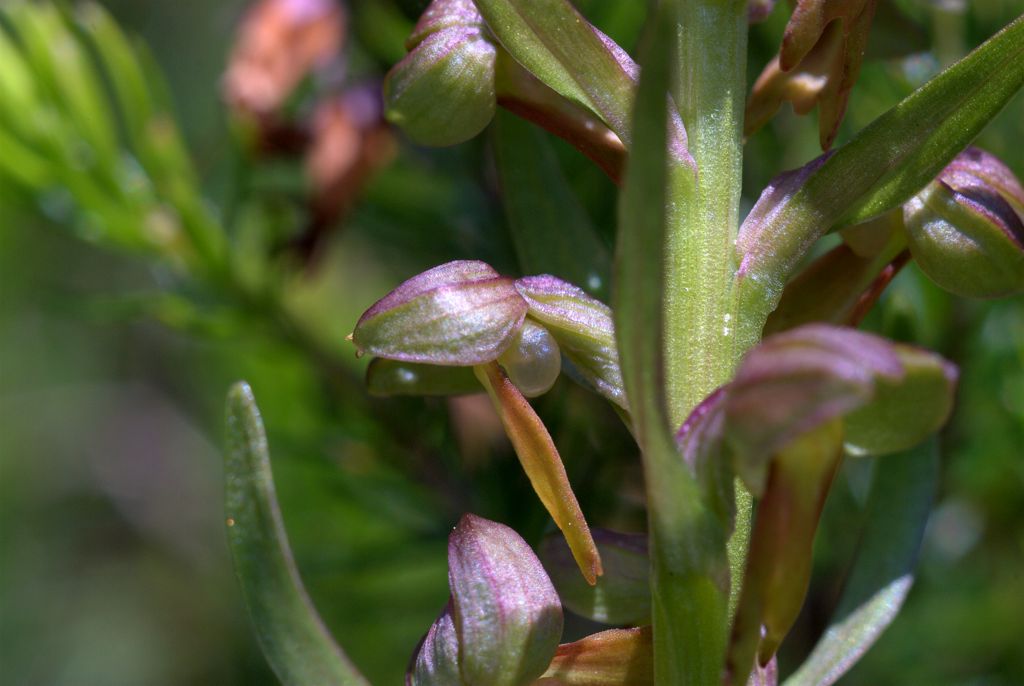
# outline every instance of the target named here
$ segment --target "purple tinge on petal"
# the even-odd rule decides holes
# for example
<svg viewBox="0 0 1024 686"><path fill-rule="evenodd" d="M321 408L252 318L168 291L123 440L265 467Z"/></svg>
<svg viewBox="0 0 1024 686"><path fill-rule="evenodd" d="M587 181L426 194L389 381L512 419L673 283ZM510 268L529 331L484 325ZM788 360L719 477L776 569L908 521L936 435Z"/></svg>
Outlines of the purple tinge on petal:
<svg viewBox="0 0 1024 686"><path fill-rule="evenodd" d="M944 169L938 178L958 192L965 192L966 189L982 185L986 186L999 194L1019 212L1024 212L1024 188L1013 172L1000 160L994 155L982 149L972 146L964 150Z"/></svg>
<svg viewBox="0 0 1024 686"><path fill-rule="evenodd" d="M904 374L903 366L892 345L883 339L851 329L817 324L811 324L768 338L746 356L728 390L729 397L726 408L727 437L737 456L737 471L755 493L762 491L766 464L780 449L799 436L827 421L860 407L873 398L877 379L900 381Z"/></svg>
<svg viewBox="0 0 1024 686"><path fill-rule="evenodd" d="M430 35L452 27L472 27L481 30L485 25L482 18L472 0L434 0L423 13L414 28L412 33L406 41L406 50L411 51Z"/></svg>
<svg viewBox="0 0 1024 686"><path fill-rule="evenodd" d="M559 598L550 580L533 551L517 533L506 526L467 513L459 522L449 538L449 580L453 601L453 617L459 643L459 664L464 684L496 686L518 686L531 682L542 675L554 656L562 632L563 620Z"/></svg>
<svg viewBox="0 0 1024 686"><path fill-rule="evenodd" d="M406 675L406 686L456 686L461 683L458 660L458 639L454 624L452 603L450 599L443 612L430 628L418 646Z"/></svg>
<svg viewBox="0 0 1024 686"><path fill-rule="evenodd" d="M500 277L492 268L482 262L458 261L439 266L410 279L372 306L360 319L353 333L353 340L359 351L388 359L439 365L469 366L492 361L507 348L525 318L527 306L510 279Z"/></svg>
<svg viewBox="0 0 1024 686"><path fill-rule="evenodd" d="M542 275L520 278L514 285L528 305L530 317L542 323L558 341L562 351L588 383L601 394L624 409L628 409L619 364L612 313L608 306L586 294L583 290L554 276Z"/></svg>

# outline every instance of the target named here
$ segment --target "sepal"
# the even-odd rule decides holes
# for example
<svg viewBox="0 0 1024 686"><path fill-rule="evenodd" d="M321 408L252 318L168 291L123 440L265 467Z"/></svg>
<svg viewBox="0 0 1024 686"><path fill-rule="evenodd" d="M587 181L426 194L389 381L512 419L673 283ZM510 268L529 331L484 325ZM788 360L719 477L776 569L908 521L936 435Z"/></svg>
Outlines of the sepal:
<svg viewBox="0 0 1024 686"><path fill-rule="evenodd" d="M502 277L485 263L474 261L454 261L429 270L406 281L367 310L358 321L352 337L359 352L401 361L439 365L470 366L492 361L509 346L525 318L527 306L516 290L511 279Z"/></svg>

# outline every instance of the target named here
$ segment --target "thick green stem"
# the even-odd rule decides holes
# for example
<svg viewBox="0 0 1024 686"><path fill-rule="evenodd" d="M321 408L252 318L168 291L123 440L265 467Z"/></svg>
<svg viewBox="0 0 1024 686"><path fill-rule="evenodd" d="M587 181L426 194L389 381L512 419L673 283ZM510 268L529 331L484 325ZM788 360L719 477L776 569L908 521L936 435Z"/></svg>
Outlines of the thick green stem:
<svg viewBox="0 0 1024 686"><path fill-rule="evenodd" d="M742 130L746 90L747 8L744 0L680 0L679 71L674 93L689 137L689 149L698 169L696 196L671 218L668 229L665 313L666 376L669 413L675 426L708 394L730 378L740 355L734 334L737 312L732 286L736 265L732 257L738 229L742 170Z"/></svg>
<svg viewBox="0 0 1024 686"><path fill-rule="evenodd" d="M739 208L742 174L742 131L746 84L747 9L744 0L677 0L679 16L677 76L673 92L688 134L688 146L697 168L696 186L669 197L665 244L663 335L667 415L672 426L679 426L697 403L730 378L742 353L734 334L738 312L733 290L735 269L734 246L739 226ZM694 488L685 493L661 494L659 484L685 483L685 479L662 479L662 474L647 474L652 523L655 672L656 684L688 683L712 686L721 683L730 612L727 586L718 574L726 569L724 534ZM734 570L741 569L749 536L749 498L740 498L736 534L729 546L729 561ZM689 501L687 507L664 507L668 511L681 510L690 516L667 522L661 509L669 499ZM686 539L716 542L703 550L682 552L676 548ZM655 460L646 460L648 472L658 466Z"/></svg>

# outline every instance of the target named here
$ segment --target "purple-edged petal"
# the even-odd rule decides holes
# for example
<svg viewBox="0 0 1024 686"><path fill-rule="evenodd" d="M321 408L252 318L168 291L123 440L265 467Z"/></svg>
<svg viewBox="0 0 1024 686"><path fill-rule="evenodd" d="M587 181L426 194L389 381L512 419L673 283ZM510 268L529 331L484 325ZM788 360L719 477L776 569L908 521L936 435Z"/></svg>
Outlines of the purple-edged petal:
<svg viewBox="0 0 1024 686"><path fill-rule="evenodd" d="M493 360L508 347L524 320L527 308L526 303L516 290L511 279L501 277L485 263L473 261L456 261L439 266L410 279L372 306L360 319L353 333L353 340L359 351L388 359L439 365L470 366Z"/></svg>
<svg viewBox="0 0 1024 686"><path fill-rule="evenodd" d="M619 362L611 309L603 303L593 298L577 287L553 276L543 275L520 278L515 283L515 287L528 304L530 317L542 323L558 342L563 353L587 382L602 395L622 408L628 410Z"/></svg>
<svg viewBox="0 0 1024 686"><path fill-rule="evenodd" d="M406 676L406 686L457 686L462 683L458 660L458 638L454 623L452 602L450 600L444 611L430 628L418 647Z"/></svg>
<svg viewBox="0 0 1024 686"><path fill-rule="evenodd" d="M506 526L467 514L459 522L449 538L449 578L454 608L453 617L459 645L459 667L465 686L524 686L542 675L554 656L562 632L563 620L559 598L534 552L516 532Z"/></svg>
<svg viewBox="0 0 1024 686"><path fill-rule="evenodd" d="M609 625L634 625L650 623L651 605L649 577L650 565L647 534L629 534L594 528L592 533L601 557L604 573L593 586L581 578L575 559L562 536L554 533L545 537L539 548L538 553L557 590L564 606L578 615Z"/></svg>
<svg viewBox="0 0 1024 686"><path fill-rule="evenodd" d="M735 469L755 494L762 492L767 464L778 451L796 438L833 418L841 416L868 403L874 396L877 381L880 377L895 383L906 375L903 365L892 344L878 337L851 329L822 325L807 325L788 332L769 337L745 358L728 390L729 397L726 406L726 436L735 453Z"/></svg>

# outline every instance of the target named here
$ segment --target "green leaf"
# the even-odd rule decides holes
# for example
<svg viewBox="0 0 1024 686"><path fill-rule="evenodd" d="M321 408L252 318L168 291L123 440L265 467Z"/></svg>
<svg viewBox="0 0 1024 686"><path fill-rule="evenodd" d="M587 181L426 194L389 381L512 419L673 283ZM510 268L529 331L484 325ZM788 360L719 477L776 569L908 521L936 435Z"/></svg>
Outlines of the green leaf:
<svg viewBox="0 0 1024 686"><path fill-rule="evenodd" d="M830 626L802 666L785 682L783 686L831 686L856 663L895 618L912 584L912 573L938 482L939 470L937 442L933 439L905 454L878 460L869 498L867 520L863 530L856 559Z"/></svg>
<svg viewBox="0 0 1024 686"><path fill-rule="evenodd" d="M550 88L595 113L628 145L632 138L629 123L635 85L632 59L584 19L567 0L475 0L476 5L494 34L512 56Z"/></svg>
<svg viewBox="0 0 1024 686"><path fill-rule="evenodd" d="M900 205L931 181L981 130L1024 84L1024 15L864 128L852 141L800 171L779 177L762 195L741 228L737 244L742 260L737 276L745 340L755 343L766 315L776 306L786 279L813 243L833 226L859 223Z"/></svg>
<svg viewBox="0 0 1024 686"><path fill-rule="evenodd" d="M301 582L289 545L276 498L266 439L261 418L250 387L239 382L229 392L227 407L226 502L227 533L238 579L264 655L284 686L311 686L315 685L368 686L368 682L362 677L333 640L313 606Z"/></svg>
<svg viewBox="0 0 1024 686"><path fill-rule="evenodd" d="M539 548L538 553L556 588L563 604L569 609L580 616L609 625L637 625L650 623L651 605L649 583L650 569L646 534L624 534L602 529L594 529L592 533L601 557L604 573L594 585L585 584L581 579L570 551L561 536L553 534L545 537Z"/></svg>
<svg viewBox="0 0 1024 686"><path fill-rule="evenodd" d="M483 389L470 368L443 366L413 363L379 358L374 358L367 367L366 380L367 388L370 395L383 396L407 395L418 396L442 396L481 393Z"/></svg>
<svg viewBox="0 0 1024 686"><path fill-rule="evenodd" d="M526 274L550 274L579 285L596 297L608 296L610 265L609 251L598 236L585 211L569 185L552 148L543 134L526 122L506 112L497 115L494 138L496 157L501 178L504 205L520 266Z"/></svg>

